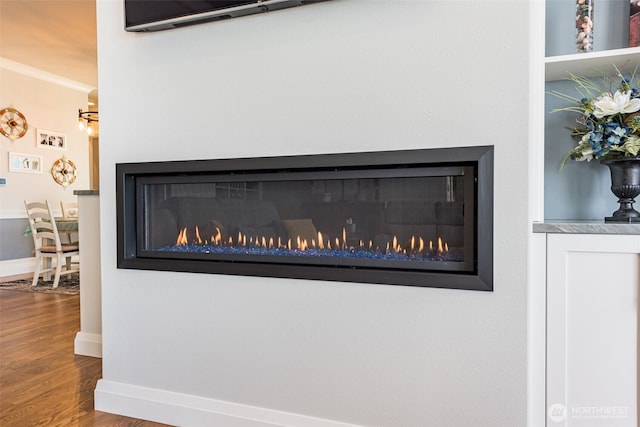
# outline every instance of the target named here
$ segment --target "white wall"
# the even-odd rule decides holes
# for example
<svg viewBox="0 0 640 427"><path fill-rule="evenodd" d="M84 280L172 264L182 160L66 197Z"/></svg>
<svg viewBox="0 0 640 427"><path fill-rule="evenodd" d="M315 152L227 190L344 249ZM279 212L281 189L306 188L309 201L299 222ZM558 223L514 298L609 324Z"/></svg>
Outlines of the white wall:
<svg viewBox="0 0 640 427"><path fill-rule="evenodd" d="M89 189L89 175L88 136L77 128L77 116L79 108L87 109L88 94L91 88L0 57L0 108L12 107L22 112L28 121L28 130L25 136L13 142L0 134L0 177L7 178L7 185L0 188L0 277L32 271L30 267L23 267L18 260L28 261L23 266L31 265L27 259L32 257L33 244L31 238L25 238L22 233L27 225L24 200L34 201L48 199L52 204L55 212L60 212L59 201L75 201L74 189ZM56 183L50 172L53 163L64 155L75 163L78 173L76 181L66 189ZM9 152L20 153L42 157L42 174L13 172L9 171ZM66 135L68 147L65 151L38 147L35 134L39 128Z"/></svg>
<svg viewBox="0 0 640 427"><path fill-rule="evenodd" d="M59 79L53 76L4 59L0 64L0 108L12 106L25 114L29 127L25 137L12 142L0 134L0 176L7 178L7 187L0 187L1 202L0 207L0 218L14 217L18 215L25 217L23 200L40 200L47 197L55 203L59 210L59 201L74 201L73 189L89 189L89 179L88 136L77 128L77 116L79 108L87 109L88 93L90 88ZM43 160L43 174L27 174L8 171L8 152L14 152L42 156ZM65 156L77 165L78 175L76 181L65 190L53 180L50 171L54 161ZM67 138L67 149L63 151L38 147L36 136L37 128L64 134Z"/></svg>
<svg viewBox="0 0 640 427"><path fill-rule="evenodd" d="M528 1L444 1L338 0L271 13L149 34L124 33L122 2L98 1L99 66L101 107L101 189L103 305L103 377L96 392L96 408L181 425L260 425L281 412L363 425L390 426L515 426L526 424L527 242L529 236L527 180L529 61ZM495 291L490 293L410 287L116 269L115 164L121 162L384 150L495 144ZM320 425L292 417L289 425Z"/></svg>

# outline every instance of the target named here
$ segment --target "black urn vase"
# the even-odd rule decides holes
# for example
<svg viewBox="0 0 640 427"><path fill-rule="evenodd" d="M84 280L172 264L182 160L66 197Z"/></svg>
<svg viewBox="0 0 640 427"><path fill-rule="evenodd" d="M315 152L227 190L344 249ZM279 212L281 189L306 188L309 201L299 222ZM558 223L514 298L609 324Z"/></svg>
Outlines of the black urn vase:
<svg viewBox="0 0 640 427"><path fill-rule="evenodd" d="M627 223L640 222L640 212L636 211L633 207L636 198L640 193L640 157L621 157L619 158L604 159L600 161L609 167L611 174L611 191L619 198L618 202L621 206L609 217L605 217L605 222L614 222Z"/></svg>

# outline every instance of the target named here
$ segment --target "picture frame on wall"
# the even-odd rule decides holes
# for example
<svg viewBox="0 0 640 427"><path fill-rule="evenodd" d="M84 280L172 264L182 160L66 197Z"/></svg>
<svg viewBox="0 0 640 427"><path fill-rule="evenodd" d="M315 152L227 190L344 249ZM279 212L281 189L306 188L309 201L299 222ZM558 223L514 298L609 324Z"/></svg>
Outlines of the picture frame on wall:
<svg viewBox="0 0 640 427"><path fill-rule="evenodd" d="M53 149L60 150L67 150L67 140L66 135L61 133L42 129L37 129L37 138L36 142L38 147L43 148Z"/></svg>
<svg viewBox="0 0 640 427"><path fill-rule="evenodd" d="M30 173L42 173L42 156L27 154L11 152L9 154L9 172Z"/></svg>

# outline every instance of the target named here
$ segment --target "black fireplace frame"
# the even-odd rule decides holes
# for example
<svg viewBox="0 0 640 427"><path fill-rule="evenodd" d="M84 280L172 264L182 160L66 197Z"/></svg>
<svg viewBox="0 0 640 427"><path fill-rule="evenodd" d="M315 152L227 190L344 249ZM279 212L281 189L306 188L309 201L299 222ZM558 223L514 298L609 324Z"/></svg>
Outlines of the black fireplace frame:
<svg viewBox="0 0 640 427"><path fill-rule="evenodd" d="M116 164L117 234L117 267L121 269L151 270L319 280L489 291L493 291L493 146L448 148L290 156L154 162ZM205 175L213 172L228 174L290 172L313 170L401 167L436 166L471 165L475 171L475 247L474 268L472 272L428 271L400 270L396 269L297 264L285 262L273 264L250 261L227 261L177 258L168 253L166 258L140 256L137 225L143 223L138 207L140 178L152 176Z"/></svg>

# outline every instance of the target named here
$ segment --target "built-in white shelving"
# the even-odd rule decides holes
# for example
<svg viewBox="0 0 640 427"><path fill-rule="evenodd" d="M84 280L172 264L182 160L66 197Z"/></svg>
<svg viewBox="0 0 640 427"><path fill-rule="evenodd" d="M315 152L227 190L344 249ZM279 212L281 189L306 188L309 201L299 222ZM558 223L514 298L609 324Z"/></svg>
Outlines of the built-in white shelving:
<svg viewBox="0 0 640 427"><path fill-rule="evenodd" d="M545 58L545 77L546 81L551 81L567 79L573 74L589 77L598 77L604 74L611 74L613 65L632 71L638 66L640 70L640 47L634 47L632 48L627 48L568 55L553 56Z"/></svg>
<svg viewBox="0 0 640 427"><path fill-rule="evenodd" d="M539 414L546 417L546 425L550 426L557 422L566 427L585 426L589 420L574 413L582 402L604 402L615 401L618 406L626 408L624 416L618 419L603 417L601 421L608 425L637 425L638 418L637 401L637 354L635 345L624 345L630 341L635 344L638 328L636 306L627 303L640 281L637 258L640 251L640 226L628 224L606 224L596 221L565 221L557 223L549 222L534 224L534 232L546 234L544 245L539 245L546 254L544 266L546 284L544 288L545 346L544 370L546 377L545 407ZM637 69L640 74L640 47L634 47L545 57L545 82L552 82L570 79L571 74L598 79L605 75L613 75L615 66L622 69L624 74L631 74ZM618 265L615 278L608 272L600 277L580 266L593 264L604 257L614 257ZM554 417L553 407L566 411L566 417L559 421ZM609 307L600 311L597 320L591 323L592 316L591 307ZM603 282L616 283L614 287L601 287ZM610 343L611 331L615 331L616 338Z"/></svg>

